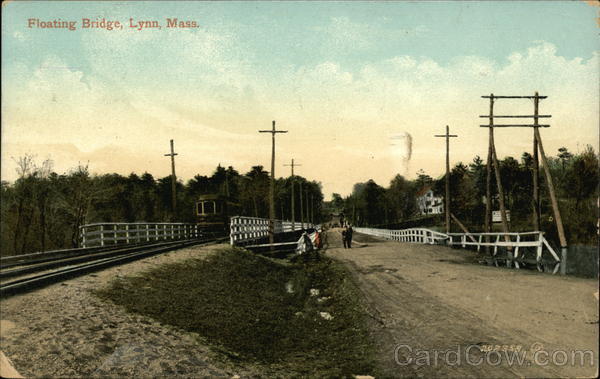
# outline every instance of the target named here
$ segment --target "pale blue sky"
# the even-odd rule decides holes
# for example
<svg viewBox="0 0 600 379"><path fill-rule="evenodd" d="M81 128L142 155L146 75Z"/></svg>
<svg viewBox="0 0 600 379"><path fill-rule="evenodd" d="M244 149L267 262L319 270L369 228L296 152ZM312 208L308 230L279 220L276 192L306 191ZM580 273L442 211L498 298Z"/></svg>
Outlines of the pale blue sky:
<svg viewBox="0 0 600 379"><path fill-rule="evenodd" d="M35 17L45 21L59 18L66 20L79 20L83 17L106 17L126 22L129 17L164 20L165 16L199 20L201 29L220 34L234 34L238 44L253 55L246 57L253 68L277 72L282 65L304 66L332 59L349 67L401 55L426 56L443 65L457 56L476 55L496 60L505 59L511 52L529 47L535 41L551 41L556 47L559 54L568 58L579 57L587 59L597 48L598 40L590 37L598 32L593 8L581 1L506 1L344 2L220 2L215 1L129 2L30 1L5 5L2 16L3 70L9 70L14 62L24 63L30 68L38 67L48 54L58 54L72 67L80 68L85 74L90 73L89 57L82 47L82 33L28 29L26 19ZM340 41L338 48L331 48L328 33L337 31L332 23L345 32L354 28L368 44L351 44L355 41ZM10 36L18 31L33 37L29 44L22 44ZM161 70L160 65L155 65L157 75Z"/></svg>

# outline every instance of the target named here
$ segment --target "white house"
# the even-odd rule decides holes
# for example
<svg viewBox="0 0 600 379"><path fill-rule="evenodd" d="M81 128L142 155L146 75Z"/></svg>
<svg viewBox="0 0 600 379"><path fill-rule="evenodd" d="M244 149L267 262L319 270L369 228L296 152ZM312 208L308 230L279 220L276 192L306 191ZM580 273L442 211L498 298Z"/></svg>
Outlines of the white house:
<svg viewBox="0 0 600 379"><path fill-rule="evenodd" d="M444 206L442 197L435 196L431 187L427 186L420 190L417 194L417 202L419 209L420 215L439 214L444 213Z"/></svg>

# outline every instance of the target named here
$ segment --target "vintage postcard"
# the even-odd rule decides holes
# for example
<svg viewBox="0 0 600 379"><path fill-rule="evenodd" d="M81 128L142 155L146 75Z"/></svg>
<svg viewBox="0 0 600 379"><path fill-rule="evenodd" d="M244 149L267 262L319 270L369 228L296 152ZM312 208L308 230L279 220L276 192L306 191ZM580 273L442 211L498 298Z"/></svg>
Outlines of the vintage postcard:
<svg viewBox="0 0 600 379"><path fill-rule="evenodd" d="M1 199L0 230L0 376L5 377L490 377L594 377L598 376L599 95L599 56L600 7L596 1L15 1L2 2Z"/></svg>

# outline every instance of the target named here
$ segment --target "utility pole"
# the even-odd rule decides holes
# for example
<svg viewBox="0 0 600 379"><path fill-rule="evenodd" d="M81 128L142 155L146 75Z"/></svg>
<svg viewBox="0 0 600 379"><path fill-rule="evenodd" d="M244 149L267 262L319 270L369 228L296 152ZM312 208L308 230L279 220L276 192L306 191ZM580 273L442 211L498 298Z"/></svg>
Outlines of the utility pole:
<svg viewBox="0 0 600 379"><path fill-rule="evenodd" d="M492 149L493 147L493 124L494 126L493 109L494 105L493 98L493 94L491 94L490 100L489 111L489 119L488 148L488 153L486 167L486 202L485 225L485 232L490 233L492 229L493 220L492 219L492 205L491 182L492 169L493 161L492 157L493 153ZM490 243L490 236L486 234L486 243ZM489 254L490 250L490 246L486 246L486 253Z"/></svg>
<svg viewBox="0 0 600 379"><path fill-rule="evenodd" d="M502 97L491 94L490 96L481 96L484 98L490 98L490 114L486 116L479 116L489 118L489 125L481 125L489 128L489 147L488 151L491 156L491 160L493 164L498 192L500 210L503 232L506 233L504 236L506 242L510 242L510 237L507 233L509 232L506 210L504 202L504 196L503 187L501 182L500 171L495 148L494 137L494 127L498 127L498 125L494 125L494 118L503 117L494 115L493 112L494 100ZM510 267L512 259L512 247L507 247L509 258L507 261L507 267ZM492 171L488 170L488 175ZM490 160L488 156L488 161Z"/></svg>
<svg viewBox="0 0 600 379"><path fill-rule="evenodd" d="M490 142L488 145L488 153L486 165L486 200L485 221L484 232L490 233L492 228L492 205L491 182L492 158L492 145ZM493 137L492 136L492 129L490 126L488 140L491 141ZM485 238L486 243L490 243L490 235L486 235ZM490 246L485 246L486 254L489 254L490 250ZM490 114L492 114L493 108L493 102L490 105ZM494 119L490 118L490 124L493 124L493 120Z"/></svg>
<svg viewBox="0 0 600 379"><path fill-rule="evenodd" d="M489 125L479 125L482 127L489 127L491 147L495 167L500 199L500 203L503 225L503 227L506 221L503 199L502 188L500 182L498 164L494 146L493 145L493 134L491 130L494 127L532 127L534 131L533 152L533 191L534 227L539 228L540 224L539 220L540 214L538 173L539 169L538 154L538 149L541 156L551 201L558 234L561 247L562 258L560 264L561 274L566 275L567 245L563 225L553 184L546 157L543 148L541 137L539 131L539 127L549 127L548 123L543 125L539 124L539 118L550 118L552 115L539 115L539 100L548 98L545 96L540 96L538 92L535 92L534 96L490 96L481 96L484 98L490 98L490 114L479 116L482 118L489 118ZM492 108L494 99L533 99L534 103L534 115L493 115ZM493 125L493 118L533 118L533 124L509 124ZM509 241L508 235L506 235L505 240ZM508 229L504 226L505 233Z"/></svg>
<svg viewBox="0 0 600 379"><path fill-rule="evenodd" d="M291 204L292 230L295 231L295 199L294 186L295 188L294 181L294 167L297 166L301 166L300 164L296 164L294 163L294 159L291 159L291 164L283 166L290 166L291 168Z"/></svg>
<svg viewBox="0 0 600 379"><path fill-rule="evenodd" d="M175 163L175 159L174 157L179 154L174 152L174 142L172 138L170 141L170 147L171 153L169 154L164 154L164 156L170 156L171 158L172 178L171 176L172 182L172 221L175 221L176 207L176 184Z"/></svg>
<svg viewBox="0 0 600 379"><path fill-rule="evenodd" d="M540 231L540 203L539 180L539 169L538 146L538 141L536 137L538 133L539 123L538 124L539 116L539 97L538 92L535 92L534 105L534 118L533 153L533 219L534 231Z"/></svg>
<svg viewBox="0 0 600 379"><path fill-rule="evenodd" d="M446 135L435 135L435 137L444 137L446 140L446 164L445 187L445 212L446 234L450 233L450 175L449 152L449 139L455 137L459 137L456 135L449 135L449 127L447 124L446 129Z"/></svg>
<svg viewBox="0 0 600 379"><path fill-rule="evenodd" d="M310 220L313 225L314 223L314 206L313 199L313 195L311 192L310 197Z"/></svg>
<svg viewBox="0 0 600 379"><path fill-rule="evenodd" d="M270 188L269 193L269 242L271 246L271 250L275 249L274 248L273 244L274 242L274 223L275 217L274 192L275 170L275 133L287 133L287 131L276 130L275 125L275 121L272 121L272 130L259 130L259 133L272 133L272 145L271 168Z"/></svg>
<svg viewBox="0 0 600 379"><path fill-rule="evenodd" d="M300 214L301 225L301 229L304 230L304 213L303 202L303 198L302 181L300 181L299 184L300 203L300 208L301 216Z"/></svg>
<svg viewBox="0 0 600 379"><path fill-rule="evenodd" d="M552 179L548 164L544 151L539 130L535 127L535 137L537 141L542 160L549 192L558 234L561 247L561 260L560 265L561 275L566 275L567 251L567 243L564 231L561 215L558 206L558 204Z"/></svg>
<svg viewBox="0 0 600 379"><path fill-rule="evenodd" d="M309 201L309 197L308 195L309 191L308 188L305 192L305 198L306 210L306 214L307 224L309 224L311 223L310 216Z"/></svg>

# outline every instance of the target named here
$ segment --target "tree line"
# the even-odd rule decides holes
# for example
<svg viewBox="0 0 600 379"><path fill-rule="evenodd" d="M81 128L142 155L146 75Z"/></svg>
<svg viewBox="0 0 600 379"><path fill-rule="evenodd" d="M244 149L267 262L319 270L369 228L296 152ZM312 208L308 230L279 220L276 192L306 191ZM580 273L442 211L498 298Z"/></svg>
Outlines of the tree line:
<svg viewBox="0 0 600 379"><path fill-rule="evenodd" d="M430 186L437 196L444 197L445 175L435 180L420 169L416 180L408 180L399 175L393 178L388 187L383 187L372 180L354 185L352 193L344 198L338 194L333 194L333 200L328 205L337 212L342 212L354 225L384 228L402 228L428 224L442 226L443 215L423 218L419 213L417 194L423 187ZM556 156L547 158L559 202L568 243L596 245L597 240L599 159L593 148L588 145L583 152L574 154L562 147ZM451 212L473 232L482 232L484 223L487 167L481 157L477 156L468 164L458 162L450 171ZM505 207L511 211L510 231L533 231L533 156L525 151L518 160L509 156L499 161L501 182L504 190ZM546 180L540 167L541 228L551 240L558 242ZM499 200L494 173L492 169L492 209L499 210ZM500 231L500 224L494 224L494 230ZM453 231L461 231L457 225L452 225Z"/></svg>
<svg viewBox="0 0 600 379"><path fill-rule="evenodd" d="M176 184L177 207L173 211L171 200L172 193L171 176L157 178L146 172L140 175L132 172L128 177L116 173L104 174L91 174L87 165L78 165L64 174L55 173L51 159L38 164L33 156L27 155L16 160L18 178L12 183L1 181L0 231L2 255L24 254L39 251L76 247L79 240L79 227L87 223L106 222L195 222L195 203L200 194L222 194L239 204L240 215L268 218L269 210L269 173L261 166L255 166L247 173L241 174L230 166L226 168L219 165L211 175L196 175L185 183L179 180ZM295 219L300 221L300 184L302 188L305 222L311 215L314 222L321 222L323 197L320 183L295 175ZM281 178L275 180L275 202L276 218L291 220L291 200L292 178Z"/></svg>

